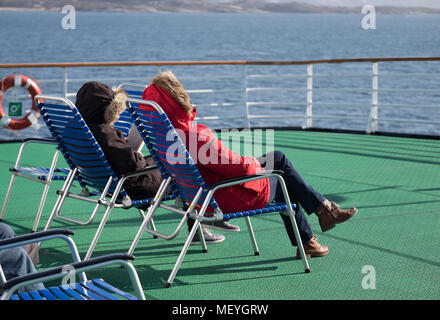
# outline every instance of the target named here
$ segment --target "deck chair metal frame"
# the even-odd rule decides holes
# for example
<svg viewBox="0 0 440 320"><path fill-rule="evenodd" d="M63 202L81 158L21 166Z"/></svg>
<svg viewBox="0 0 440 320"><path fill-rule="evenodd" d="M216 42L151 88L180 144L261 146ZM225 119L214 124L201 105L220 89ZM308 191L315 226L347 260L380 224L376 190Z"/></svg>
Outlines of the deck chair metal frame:
<svg viewBox="0 0 440 320"><path fill-rule="evenodd" d="M51 163L50 167L24 167L20 166L21 160L25 150L29 144L51 144L55 146L57 145L55 141L47 139L42 139L32 138L30 139L26 139L21 145L15 162L14 167L10 168L11 174L11 178L0 213L0 221L3 219L16 177L22 177L37 182L42 183L44 186L32 229L32 232L37 232L42 212L46 201L50 186L53 181L66 181L70 168L56 168L60 150L56 147ZM120 116L118 121L113 125L123 132L124 136L128 136L130 130L133 126L132 119L127 110L120 115Z"/></svg>
<svg viewBox="0 0 440 320"><path fill-rule="evenodd" d="M52 144L56 146L54 141L47 139L38 139L32 138L24 141L21 145L15 162L14 167L10 168L11 173L11 177L4 201L2 207L0 214L0 221L3 220L16 177L20 177L37 182L42 183L44 186L32 229L32 233L37 231L42 212L46 201L50 186L54 180L55 181L66 180L70 168L56 168L57 161L59 156L59 150L56 149L52 158L51 164L49 168L35 167L30 167L28 166L24 167L20 166L23 154L27 146L31 144Z"/></svg>
<svg viewBox="0 0 440 320"><path fill-rule="evenodd" d="M185 200L178 196L178 192L175 188L173 184L168 181L169 176L160 163L158 165L157 159L154 159L164 179L159 189L151 203L155 211L159 206L173 212L183 215L175 230L170 234L166 234L158 232L154 223L153 217L151 217L149 224L152 228L145 227L145 231L153 235L154 238L161 238L167 240L172 240L178 235L184 226L188 218L188 214L186 214L185 204ZM146 88L146 85L132 84L122 84L117 87L123 89L131 99L141 99L143 90ZM162 202L165 192L169 187L171 193L176 195L175 202L172 206L166 204ZM202 247L202 251L206 253L208 249L205 242L201 225L198 228L198 233L201 240ZM131 247L128 252L132 254L137 243ZM129 102L127 106L132 118L132 113L129 107ZM145 146L145 139L141 136ZM151 154L151 150L148 147L147 149ZM138 130L139 133L139 128L135 125Z"/></svg>
<svg viewBox="0 0 440 320"><path fill-rule="evenodd" d="M98 257L85 261L81 261L76 245L71 237L75 233L68 229L51 229L51 230L28 234L8 239L0 240L0 251L33 243L38 243L55 239L60 239L66 242L72 255L73 263L51 268L46 270L38 271L32 274L20 276L7 281L2 270L0 264L0 288L3 292L0 298L0 300L59 300L57 299L66 300L76 299L85 300L103 300L108 299L117 300L122 299L137 300L145 300L145 296L137 273L130 261L135 259L132 255L124 254L111 254ZM118 265L124 268L130 279L136 297L133 296L109 284L103 279L98 279L88 280L85 272L102 268L111 265ZM15 293L20 289L25 288L34 284L55 280L56 279L62 279L61 285L39 290L32 290L28 291L24 289L18 293ZM64 284L66 278L70 280L71 276L78 276L79 282Z"/></svg>
<svg viewBox="0 0 440 320"><path fill-rule="evenodd" d="M291 203L284 180L278 172L270 171L220 182L213 185L207 186L189 153L165 113L159 105L153 101L129 98L127 103L139 132L144 139L146 145L158 166L164 173L164 180L160 190L154 199L138 232L129 250L129 254L133 253L144 230L165 239L171 238L153 230L148 230L149 221L154 215L157 208L159 207L183 214L185 218L190 217L195 221L165 286L170 287L177 273L194 236L202 221L218 221L236 218L245 217L254 252L258 256L259 250L250 219L251 216L273 212L279 212L290 217L295 236L306 273L311 272L295 219L295 205ZM275 177L281 185L285 203L272 204L260 209L224 214L214 199L214 193L219 189L251 181L268 178ZM170 184L174 185L180 197L190 203L186 211L161 203L163 192ZM140 104L153 107L155 111L146 111L138 109ZM215 212L209 216L205 215L209 206ZM181 222L173 235L180 231L183 222ZM202 247L206 250L206 244L202 237ZM174 160L174 164L170 163L169 159Z"/></svg>
<svg viewBox="0 0 440 320"><path fill-rule="evenodd" d="M69 99L39 95L34 98L41 115L65 159L71 169L64 184L61 189L57 191L58 197L46 224L43 230L48 230L54 218L84 226L92 222L101 206L105 207L105 211L84 259L86 260L90 258L113 208L137 208L143 220L145 216L143 207L150 205L151 199L131 200L122 186L127 178L143 175L156 168L156 166L152 166L118 177L112 168L105 155L74 104ZM60 211L67 198L85 201L95 205L94 210L87 221L80 221L61 215ZM76 180L82 188L80 193L71 193L71 187ZM50 104L49 101L56 102Z"/></svg>

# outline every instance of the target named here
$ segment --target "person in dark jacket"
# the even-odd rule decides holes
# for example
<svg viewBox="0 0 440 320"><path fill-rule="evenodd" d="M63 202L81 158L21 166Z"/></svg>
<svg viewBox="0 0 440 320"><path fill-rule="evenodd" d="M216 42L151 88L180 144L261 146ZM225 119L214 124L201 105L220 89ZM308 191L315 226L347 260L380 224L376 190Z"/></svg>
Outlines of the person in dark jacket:
<svg viewBox="0 0 440 320"><path fill-rule="evenodd" d="M123 90L114 91L113 89L100 82L93 81L85 83L79 90L76 97L76 105L78 109L103 151L115 172L118 176L141 169L155 164L151 156L144 156L129 144L126 138L120 130L116 129L113 125L119 118L120 113L124 111L126 107L125 102L127 95ZM147 174L141 176L129 178L124 184L124 188L132 199L143 199L153 197L158 189L162 181L160 171L156 169Z"/></svg>
<svg viewBox="0 0 440 320"><path fill-rule="evenodd" d="M154 165L156 164L150 155L144 156L134 147L135 143L128 141L121 131L112 125L119 119L119 115L126 109L126 101L127 95L123 89L114 90L103 83L95 81L84 83L77 93L76 98L76 105L83 118L99 144L115 172L118 176ZM128 178L124 184L124 188L129 196L133 199L144 199L154 197L163 179L159 169L154 169L144 175ZM214 234L202 227L205 239L209 243L217 243L221 242L226 238L221 234ZM199 243L201 240L195 237L194 244Z"/></svg>

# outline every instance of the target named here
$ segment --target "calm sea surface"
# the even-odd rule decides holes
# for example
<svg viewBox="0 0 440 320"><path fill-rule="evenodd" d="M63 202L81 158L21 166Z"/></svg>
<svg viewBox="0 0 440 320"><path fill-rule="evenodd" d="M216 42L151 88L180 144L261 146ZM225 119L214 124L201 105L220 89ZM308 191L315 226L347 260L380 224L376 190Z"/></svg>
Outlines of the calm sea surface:
<svg viewBox="0 0 440 320"><path fill-rule="evenodd" d="M61 12L4 12L0 13L0 28L2 35L0 63L32 62L119 61L216 60L301 60L374 57L440 56L440 16L413 16L377 15L376 30L365 30L360 26L364 15L292 14L169 14L76 12L76 29L70 30L63 29L61 23L64 16ZM205 123L214 127L244 127L243 75L278 75L279 77L265 78L251 77L247 85L251 88L280 88L299 89L290 91L249 91L247 97L249 102L268 102L262 105L251 105L249 111L253 114L287 115L280 119L265 120L255 119L251 124L257 126L302 126L303 120L306 97L306 79L299 77L282 78L282 75L305 76L306 66L287 67L281 66L263 67L249 66L246 71L242 66L200 67L170 67L182 81L187 90L210 89L221 90L216 93L191 92L192 102L198 106L199 116L231 116L236 118L222 122L216 121ZM417 133L440 134L439 124L429 123L440 121L439 108L420 108L420 106L440 106L440 62L380 63L380 86L379 103L386 105L415 105L417 108L397 108L379 107L379 130ZM312 126L321 127L366 130L371 100L371 63L358 64L316 65L313 70L315 75L313 101L315 119ZM68 92L73 94L87 79L99 79L113 86L121 82L113 78L137 78L136 83L147 83L158 70L151 67L130 68L80 68L68 70ZM53 69L0 69L1 77L16 73L24 73L40 80L43 93L63 95L62 84L43 81L49 79L62 79L62 69ZM48 134L44 128L37 131L30 128L19 132L0 129L0 139L14 139ZM8 101L15 100L9 89L3 100L3 110L7 112ZM417 124L389 119L418 120ZM222 107L207 106L212 103L226 104ZM336 78L327 74L343 74L347 76ZM340 92L340 88L349 88L351 92ZM341 120L331 118L345 117L351 119ZM393 91L406 88L406 92ZM292 106L283 105L290 101ZM220 77L211 81L212 76ZM389 74L399 74L398 78Z"/></svg>

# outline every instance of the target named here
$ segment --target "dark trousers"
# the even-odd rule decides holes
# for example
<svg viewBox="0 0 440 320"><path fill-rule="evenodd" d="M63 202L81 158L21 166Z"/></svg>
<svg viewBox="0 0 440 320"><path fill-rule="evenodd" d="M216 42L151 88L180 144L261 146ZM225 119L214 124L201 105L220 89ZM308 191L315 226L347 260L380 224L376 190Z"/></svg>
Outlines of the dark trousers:
<svg viewBox="0 0 440 320"><path fill-rule="evenodd" d="M273 151L257 159L266 170L279 170L285 172L280 175L284 178L290 201L296 205L295 213L295 219L297 223L302 242L307 242L312 238L313 233L309 223L302 209L309 215L316 211L321 206L325 199L322 195L312 188L301 176L283 152L279 151ZM270 177L270 197L269 202L285 202L280 184L275 177ZM289 217L281 214L288 236L293 246L297 245L292 225Z"/></svg>
<svg viewBox="0 0 440 320"><path fill-rule="evenodd" d="M313 232L309 223L302 209L303 208L309 215L315 212L321 206L325 199L322 195L311 187L301 176L283 152L279 151L275 151L258 158L261 166L267 170L279 170L285 172L280 175L284 178L290 201L296 205L295 214L295 219L298 226L299 232L303 243L308 242L313 236ZM285 202L281 187L278 181L275 177L270 177L270 197L269 202ZM292 224L289 217L283 214L280 214L285 226L289 238L293 246L297 246ZM189 231L194 223L192 219L188 219L188 229Z"/></svg>
<svg viewBox="0 0 440 320"><path fill-rule="evenodd" d="M0 250L0 264L7 280L37 272L33 263L31 259L25 250L21 246L12 248ZM12 238L16 236L14 231L8 225L4 223L0 223L0 240ZM26 290L37 290L44 289L42 282L37 284L29 285L28 287L19 289L19 293Z"/></svg>

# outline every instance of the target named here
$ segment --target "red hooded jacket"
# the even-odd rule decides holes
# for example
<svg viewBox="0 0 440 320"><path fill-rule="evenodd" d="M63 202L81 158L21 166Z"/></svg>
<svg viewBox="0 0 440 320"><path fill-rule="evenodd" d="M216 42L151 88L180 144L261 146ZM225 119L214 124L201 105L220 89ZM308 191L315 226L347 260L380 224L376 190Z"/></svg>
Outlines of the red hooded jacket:
<svg viewBox="0 0 440 320"><path fill-rule="evenodd" d="M190 153L207 185L234 178L252 175L264 171L257 159L250 156L243 157L235 153L225 146L208 127L203 125L194 123L195 111L190 115L180 106L167 91L154 84L152 84L143 91L142 99L151 100L159 104L166 114ZM263 208L268 202L270 191L269 182L267 178L220 189L213 196L224 213L228 213L247 210ZM151 111L151 107L146 106L140 107Z"/></svg>

